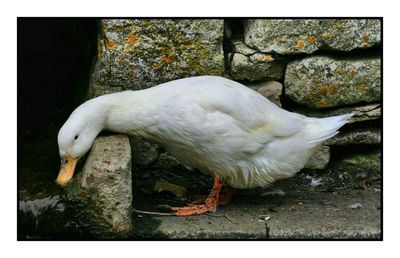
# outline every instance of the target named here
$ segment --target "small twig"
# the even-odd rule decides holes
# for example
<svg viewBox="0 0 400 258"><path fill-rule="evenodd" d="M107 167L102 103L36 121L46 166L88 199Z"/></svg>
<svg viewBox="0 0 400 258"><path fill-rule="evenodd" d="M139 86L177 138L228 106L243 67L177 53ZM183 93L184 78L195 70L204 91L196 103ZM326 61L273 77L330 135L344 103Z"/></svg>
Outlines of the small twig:
<svg viewBox="0 0 400 258"><path fill-rule="evenodd" d="M138 214L150 215L163 216L176 216L176 214L174 213L168 213L156 212L152 212L139 210L133 209L132 211Z"/></svg>
<svg viewBox="0 0 400 258"><path fill-rule="evenodd" d="M227 213L224 212L225 217L232 223L234 224L238 224L239 223L235 221L230 218Z"/></svg>
<svg viewBox="0 0 400 258"><path fill-rule="evenodd" d="M214 217L224 217L230 221L230 222L234 224L238 224L239 223L235 221L230 217L229 217L227 213L224 212L223 214L215 214L207 213L206 215Z"/></svg>

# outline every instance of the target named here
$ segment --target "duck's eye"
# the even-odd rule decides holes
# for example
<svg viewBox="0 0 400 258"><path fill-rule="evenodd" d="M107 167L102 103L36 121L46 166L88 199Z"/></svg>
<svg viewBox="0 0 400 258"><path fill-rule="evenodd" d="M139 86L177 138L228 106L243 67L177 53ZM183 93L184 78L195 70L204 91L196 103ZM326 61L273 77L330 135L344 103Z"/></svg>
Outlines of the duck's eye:
<svg viewBox="0 0 400 258"><path fill-rule="evenodd" d="M76 135L74 138L74 140L77 140L79 136L80 135Z"/></svg>

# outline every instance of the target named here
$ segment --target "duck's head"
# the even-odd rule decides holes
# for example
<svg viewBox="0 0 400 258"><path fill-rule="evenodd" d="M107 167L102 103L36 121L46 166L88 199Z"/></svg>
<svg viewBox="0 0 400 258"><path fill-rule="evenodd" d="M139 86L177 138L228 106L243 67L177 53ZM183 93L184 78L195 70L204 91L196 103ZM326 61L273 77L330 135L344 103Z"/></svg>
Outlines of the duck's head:
<svg viewBox="0 0 400 258"><path fill-rule="evenodd" d="M74 111L59 131L58 138L59 153L61 160L61 167L57 178L56 183L60 185L64 185L72 179L76 165L79 159L87 153L91 147L97 135L102 129L102 120L101 116L83 104Z"/></svg>

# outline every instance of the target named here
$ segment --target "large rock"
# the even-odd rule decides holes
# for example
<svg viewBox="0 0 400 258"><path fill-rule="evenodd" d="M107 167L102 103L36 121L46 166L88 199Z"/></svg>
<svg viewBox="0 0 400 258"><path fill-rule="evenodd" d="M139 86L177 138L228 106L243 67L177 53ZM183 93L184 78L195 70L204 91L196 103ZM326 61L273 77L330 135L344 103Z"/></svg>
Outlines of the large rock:
<svg viewBox="0 0 400 258"><path fill-rule="evenodd" d="M367 48L381 44L381 24L379 19L325 19L321 20L315 19L252 19L244 21L244 33L245 43L249 46L262 52L283 54L311 53L321 49L347 51L359 48Z"/></svg>
<svg viewBox="0 0 400 258"><path fill-rule="evenodd" d="M326 56L313 56L289 63L285 75L285 87L286 95L297 103L303 104L313 108L324 108L369 102L380 101L381 97L381 62L380 57L376 57L360 59L343 59Z"/></svg>
<svg viewBox="0 0 400 258"><path fill-rule="evenodd" d="M268 80L279 80L283 78L285 68L285 64L280 57L268 54L259 53L255 50L248 47L241 41L237 40L233 42L233 52L229 54L231 55L230 68L230 76L235 80L247 80L251 81Z"/></svg>
<svg viewBox="0 0 400 258"><path fill-rule="evenodd" d="M184 77L199 75L224 75L224 58L222 46L224 21L220 19L124 19L102 19L100 23L100 32L98 42L98 60L91 84L91 96L97 96L107 93L130 89L138 89L147 88L165 82Z"/></svg>
<svg viewBox="0 0 400 258"><path fill-rule="evenodd" d="M128 137L123 135L114 135L106 137L100 137L95 140L90 153L83 170L81 181L81 190L83 195L87 198L91 212L102 222L109 227L111 231L120 233L130 231L132 227L131 215L132 199L131 150Z"/></svg>
<svg viewBox="0 0 400 258"><path fill-rule="evenodd" d="M355 114L348 120L348 124L352 124L352 123L365 121L376 120L381 117L381 105L375 103L366 105L350 107L345 107L334 109L322 110L318 110L306 108L301 106L293 107L291 111L312 117L326 117L344 114L347 114L352 112Z"/></svg>
<svg viewBox="0 0 400 258"><path fill-rule="evenodd" d="M373 127L375 128L358 128L339 133L339 134L325 142L324 144L329 145L338 145L342 146L351 144L352 145L358 145L360 144L365 145L376 144L376 145L381 143L381 129L377 127Z"/></svg>

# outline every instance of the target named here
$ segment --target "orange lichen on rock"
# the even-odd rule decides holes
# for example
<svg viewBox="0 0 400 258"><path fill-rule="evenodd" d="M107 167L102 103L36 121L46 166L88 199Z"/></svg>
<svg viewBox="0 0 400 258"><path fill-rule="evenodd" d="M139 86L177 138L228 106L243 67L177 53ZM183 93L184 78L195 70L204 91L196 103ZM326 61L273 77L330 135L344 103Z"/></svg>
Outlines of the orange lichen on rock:
<svg viewBox="0 0 400 258"><path fill-rule="evenodd" d="M353 68L353 70L351 70L348 74L349 77L353 77L357 74L357 70L356 72Z"/></svg>
<svg viewBox="0 0 400 258"><path fill-rule="evenodd" d="M317 37L313 35L309 35L311 36L308 36L307 41L312 44L315 44L317 40Z"/></svg>
<svg viewBox="0 0 400 258"><path fill-rule="evenodd" d="M364 84L360 84L356 86L356 91L360 92L364 92L366 90L367 86Z"/></svg>
<svg viewBox="0 0 400 258"><path fill-rule="evenodd" d="M324 39L325 39L329 38L330 34L326 33L324 33L320 36Z"/></svg>
<svg viewBox="0 0 400 258"><path fill-rule="evenodd" d="M108 48L111 49L115 49L116 47L116 43L111 39L109 39L107 43Z"/></svg>
<svg viewBox="0 0 400 258"><path fill-rule="evenodd" d="M153 66L154 69L157 70L161 69L161 65L158 63L154 63Z"/></svg>
<svg viewBox="0 0 400 258"><path fill-rule="evenodd" d="M320 36L324 39L329 39L336 38L336 35L334 34L324 33Z"/></svg>
<svg viewBox="0 0 400 258"><path fill-rule="evenodd" d="M366 42L369 40L369 36L366 34L362 36L362 40Z"/></svg>
<svg viewBox="0 0 400 258"><path fill-rule="evenodd" d="M360 47L364 49L366 48L369 48L370 47L369 44L364 44Z"/></svg>
<svg viewBox="0 0 400 258"><path fill-rule="evenodd" d="M128 75L130 78L136 78L136 71L132 70L131 70Z"/></svg>
<svg viewBox="0 0 400 258"><path fill-rule="evenodd" d="M343 74L345 73L345 69L342 67L341 67L338 69L338 73L342 75Z"/></svg>
<svg viewBox="0 0 400 258"><path fill-rule="evenodd" d="M319 87L318 89L320 94L324 95L333 94L337 92L337 87L334 85L329 85L327 86Z"/></svg>
<svg viewBox="0 0 400 258"><path fill-rule="evenodd" d="M280 43L280 41L275 39L271 42L275 45L279 45Z"/></svg>
<svg viewBox="0 0 400 258"><path fill-rule="evenodd" d="M333 29L337 29L339 27L337 23L335 23L331 25L332 30Z"/></svg>
<svg viewBox="0 0 400 258"><path fill-rule="evenodd" d="M168 64L172 63L173 54L174 53L170 52L166 55L163 55L160 60L162 61L160 62L164 62Z"/></svg>
<svg viewBox="0 0 400 258"><path fill-rule="evenodd" d="M267 54L264 56L264 61L270 62L268 61L273 61L274 59L271 55Z"/></svg>
<svg viewBox="0 0 400 258"><path fill-rule="evenodd" d="M188 43L186 43L183 45L185 49L188 49L192 47L192 44Z"/></svg>
<svg viewBox="0 0 400 258"><path fill-rule="evenodd" d="M329 94L335 94L337 91L337 87L334 85L330 85L327 87L328 93Z"/></svg>
<svg viewBox="0 0 400 258"><path fill-rule="evenodd" d="M322 108L327 107L327 103L326 103L325 99L322 99L315 104L317 108Z"/></svg>
<svg viewBox="0 0 400 258"><path fill-rule="evenodd" d="M302 40L298 40L296 44L296 48L298 48L299 49L304 47L304 41Z"/></svg>
<svg viewBox="0 0 400 258"><path fill-rule="evenodd" d="M130 45L133 45L139 42L139 37L133 34L130 34L128 38L128 41Z"/></svg>

